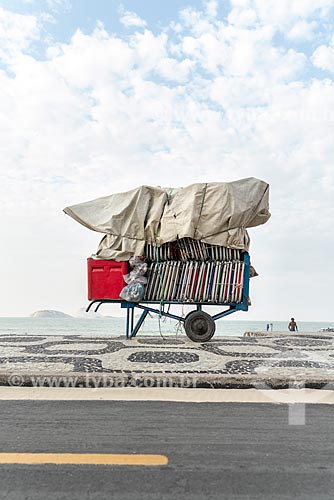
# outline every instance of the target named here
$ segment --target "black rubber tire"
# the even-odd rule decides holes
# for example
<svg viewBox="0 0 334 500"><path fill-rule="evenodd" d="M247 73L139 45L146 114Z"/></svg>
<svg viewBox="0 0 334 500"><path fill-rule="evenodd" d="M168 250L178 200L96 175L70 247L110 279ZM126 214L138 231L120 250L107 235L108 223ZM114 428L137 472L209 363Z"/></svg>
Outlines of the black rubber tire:
<svg viewBox="0 0 334 500"><path fill-rule="evenodd" d="M215 332L215 323L211 316L207 313L203 311L193 311L187 315L184 322L184 326L186 334L188 338L195 342L208 342L213 336Z"/></svg>

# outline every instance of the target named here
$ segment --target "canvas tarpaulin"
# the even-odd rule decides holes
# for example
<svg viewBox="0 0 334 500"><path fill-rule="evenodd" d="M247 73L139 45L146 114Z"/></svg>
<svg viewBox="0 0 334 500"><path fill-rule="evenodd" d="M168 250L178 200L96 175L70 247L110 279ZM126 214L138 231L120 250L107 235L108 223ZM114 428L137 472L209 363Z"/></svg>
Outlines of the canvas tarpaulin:
<svg viewBox="0 0 334 500"><path fill-rule="evenodd" d="M97 257L103 259L127 260L134 255L143 255L145 242L160 246L164 243L174 241L178 238L188 237L203 241L207 243L245 250L249 249L249 238L246 228L257 226L265 223L269 218L269 184L253 177L231 182L199 183L182 188L166 188L142 186L128 192L115 194L65 208L64 212L88 228L105 234L98 248Z"/></svg>

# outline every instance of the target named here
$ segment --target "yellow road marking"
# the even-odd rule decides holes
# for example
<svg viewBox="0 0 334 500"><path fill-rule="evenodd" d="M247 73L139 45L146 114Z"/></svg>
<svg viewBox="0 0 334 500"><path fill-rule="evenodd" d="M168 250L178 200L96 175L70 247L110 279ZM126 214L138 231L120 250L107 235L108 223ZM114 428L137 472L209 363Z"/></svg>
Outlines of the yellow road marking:
<svg viewBox="0 0 334 500"><path fill-rule="evenodd" d="M98 465L130 465L153 466L168 465L168 458L163 455L141 454L96 454L64 453L0 453L0 464L68 464L83 465L87 464Z"/></svg>

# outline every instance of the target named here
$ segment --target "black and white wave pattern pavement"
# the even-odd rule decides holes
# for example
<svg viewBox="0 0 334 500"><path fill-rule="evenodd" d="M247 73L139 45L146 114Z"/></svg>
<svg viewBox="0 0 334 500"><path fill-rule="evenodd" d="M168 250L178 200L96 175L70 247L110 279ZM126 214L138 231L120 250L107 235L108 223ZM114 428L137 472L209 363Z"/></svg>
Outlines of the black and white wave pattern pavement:
<svg viewBox="0 0 334 500"><path fill-rule="evenodd" d="M198 344L192 342L183 336L155 337L141 337L131 340L121 338L89 338L81 336L8 336L0 336L0 380L5 383L7 374L46 374L51 373L56 375L85 374L94 374L129 377L132 386L134 378L139 380L146 376L155 377L170 377L170 383L177 386L182 377L191 376L193 381L189 386L245 387L260 384L281 387L288 387L292 384L303 384L309 387L320 387L334 385L334 338L327 337L298 335L281 337L231 337L217 338L208 343Z"/></svg>

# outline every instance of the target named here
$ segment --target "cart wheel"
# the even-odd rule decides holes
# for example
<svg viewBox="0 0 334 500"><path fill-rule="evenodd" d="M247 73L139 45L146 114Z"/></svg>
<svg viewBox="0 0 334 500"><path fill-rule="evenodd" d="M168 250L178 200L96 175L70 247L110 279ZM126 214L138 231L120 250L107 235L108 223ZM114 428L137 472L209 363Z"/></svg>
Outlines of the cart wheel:
<svg viewBox="0 0 334 500"><path fill-rule="evenodd" d="M184 326L186 334L192 341L197 342L206 342L210 340L213 336L215 332L215 323L211 316L207 313L203 311L193 311L187 315L184 322Z"/></svg>

